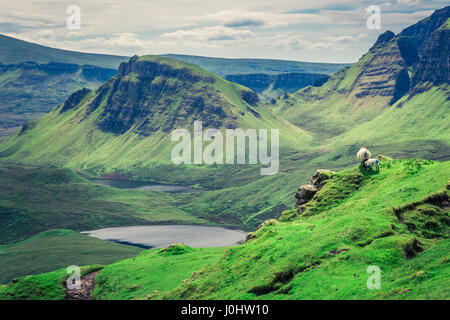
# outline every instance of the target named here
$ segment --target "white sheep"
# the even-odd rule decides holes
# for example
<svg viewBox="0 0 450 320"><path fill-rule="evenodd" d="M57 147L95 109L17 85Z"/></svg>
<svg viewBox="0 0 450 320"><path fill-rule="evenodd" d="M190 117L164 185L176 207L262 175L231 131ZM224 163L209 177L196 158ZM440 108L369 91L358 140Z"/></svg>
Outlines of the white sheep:
<svg viewBox="0 0 450 320"><path fill-rule="evenodd" d="M357 157L360 161L362 166L366 166L364 164L366 160L370 159L371 155L370 151L365 147L361 147L357 154Z"/></svg>
<svg viewBox="0 0 450 320"><path fill-rule="evenodd" d="M379 171L379 159L369 159L364 162L364 166L367 168L370 167L375 167L376 171Z"/></svg>

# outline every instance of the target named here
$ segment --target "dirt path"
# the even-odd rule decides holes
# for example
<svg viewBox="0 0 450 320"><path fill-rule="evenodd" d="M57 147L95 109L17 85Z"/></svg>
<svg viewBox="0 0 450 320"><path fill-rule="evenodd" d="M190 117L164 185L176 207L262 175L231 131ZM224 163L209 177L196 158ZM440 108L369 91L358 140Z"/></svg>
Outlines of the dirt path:
<svg viewBox="0 0 450 320"><path fill-rule="evenodd" d="M100 270L98 270L88 274L81 278L81 288L79 289L66 290L66 300L92 300L91 294L94 288L95 284L95 279L97 275Z"/></svg>

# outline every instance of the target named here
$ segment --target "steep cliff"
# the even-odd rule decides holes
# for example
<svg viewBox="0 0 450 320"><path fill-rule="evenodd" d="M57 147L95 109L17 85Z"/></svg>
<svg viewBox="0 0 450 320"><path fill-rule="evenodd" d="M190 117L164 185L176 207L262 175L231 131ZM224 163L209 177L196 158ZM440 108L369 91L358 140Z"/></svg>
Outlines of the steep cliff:
<svg viewBox="0 0 450 320"><path fill-rule="evenodd" d="M425 42L420 60L414 74L412 81L412 92L416 93L424 90L428 83L428 86L433 85L450 84L450 28L448 22L431 34L429 39Z"/></svg>
<svg viewBox="0 0 450 320"><path fill-rule="evenodd" d="M161 129L166 132L176 128L181 128L195 120L203 121L204 126L215 127L235 127L236 116L232 111L233 107L220 91L214 88L216 78L211 75L196 73L185 67L179 68L149 60L133 57L129 62L120 64L117 76L104 85L109 88L109 93L97 124L98 128L105 132L121 134L133 127L137 134L148 135Z"/></svg>

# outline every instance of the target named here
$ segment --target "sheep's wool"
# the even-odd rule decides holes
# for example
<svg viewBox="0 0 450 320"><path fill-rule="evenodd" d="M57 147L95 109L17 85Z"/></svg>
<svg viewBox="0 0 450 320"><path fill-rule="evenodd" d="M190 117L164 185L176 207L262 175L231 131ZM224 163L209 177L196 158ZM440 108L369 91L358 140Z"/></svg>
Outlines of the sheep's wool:
<svg viewBox="0 0 450 320"><path fill-rule="evenodd" d="M362 162L366 161L366 160L370 159L371 155L370 151L367 149L363 147L361 147L357 154L357 158Z"/></svg>

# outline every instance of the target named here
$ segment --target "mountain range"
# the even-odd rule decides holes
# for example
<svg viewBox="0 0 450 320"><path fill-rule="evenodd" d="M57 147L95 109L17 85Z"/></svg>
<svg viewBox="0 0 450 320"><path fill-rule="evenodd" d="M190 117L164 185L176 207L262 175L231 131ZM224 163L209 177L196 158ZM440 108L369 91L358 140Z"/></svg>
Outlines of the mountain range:
<svg viewBox="0 0 450 320"><path fill-rule="evenodd" d="M0 34L0 111L2 115L0 122L0 142L12 134L28 120L37 118L50 111L68 98L71 93L82 88L95 89L115 74L120 63L130 59L123 56L85 53L58 49L43 46L6 36ZM295 91L326 77L345 65L276 60L252 59L228 59L181 55L166 55L187 62L192 61L221 76L230 73L239 73L232 81L245 85L269 99L281 95L286 91ZM252 80L248 82L246 73L264 72L250 75Z"/></svg>
<svg viewBox="0 0 450 320"><path fill-rule="evenodd" d="M142 252L138 257L100 266L85 266L85 272L95 274L97 280L92 296L97 299L369 299L447 299L450 270L448 266L450 125L449 57L450 7L445 7L399 33L384 32L358 62L327 76L316 84L266 100L249 88L226 79L198 65L165 56L134 56L120 64L116 73L96 89L84 88L74 92L49 113L38 119L29 121L0 146L0 171L5 197L0 201L2 242L7 244L3 251L14 252L50 237L65 239L72 234L59 231L38 236L49 229L69 228L77 231L126 224L188 223L238 226L250 231L243 245L222 249L193 249L182 244ZM182 128L191 130L195 120L201 120L206 128L280 129L280 169L277 175L261 176L259 165L174 165L171 160L171 130ZM61 299L65 298L63 269L48 273L20 278L0 288L0 297L13 299L23 297ZM146 191L123 191L94 185L80 176L108 176L197 187L206 191L193 194L164 194ZM356 153L363 144L380 158L380 173L357 167ZM383 273L382 290L367 290L366 276L369 264L379 266ZM109 247L122 257L132 253ZM162 272L168 262L173 268L172 274ZM73 196L79 210L67 202ZM39 272L49 267L43 260ZM9 185L14 185L18 192L9 191ZM33 193L25 192L32 183ZM305 189L314 191L307 198ZM275 87L269 79L269 91ZM31 241L24 240L23 232Z"/></svg>

